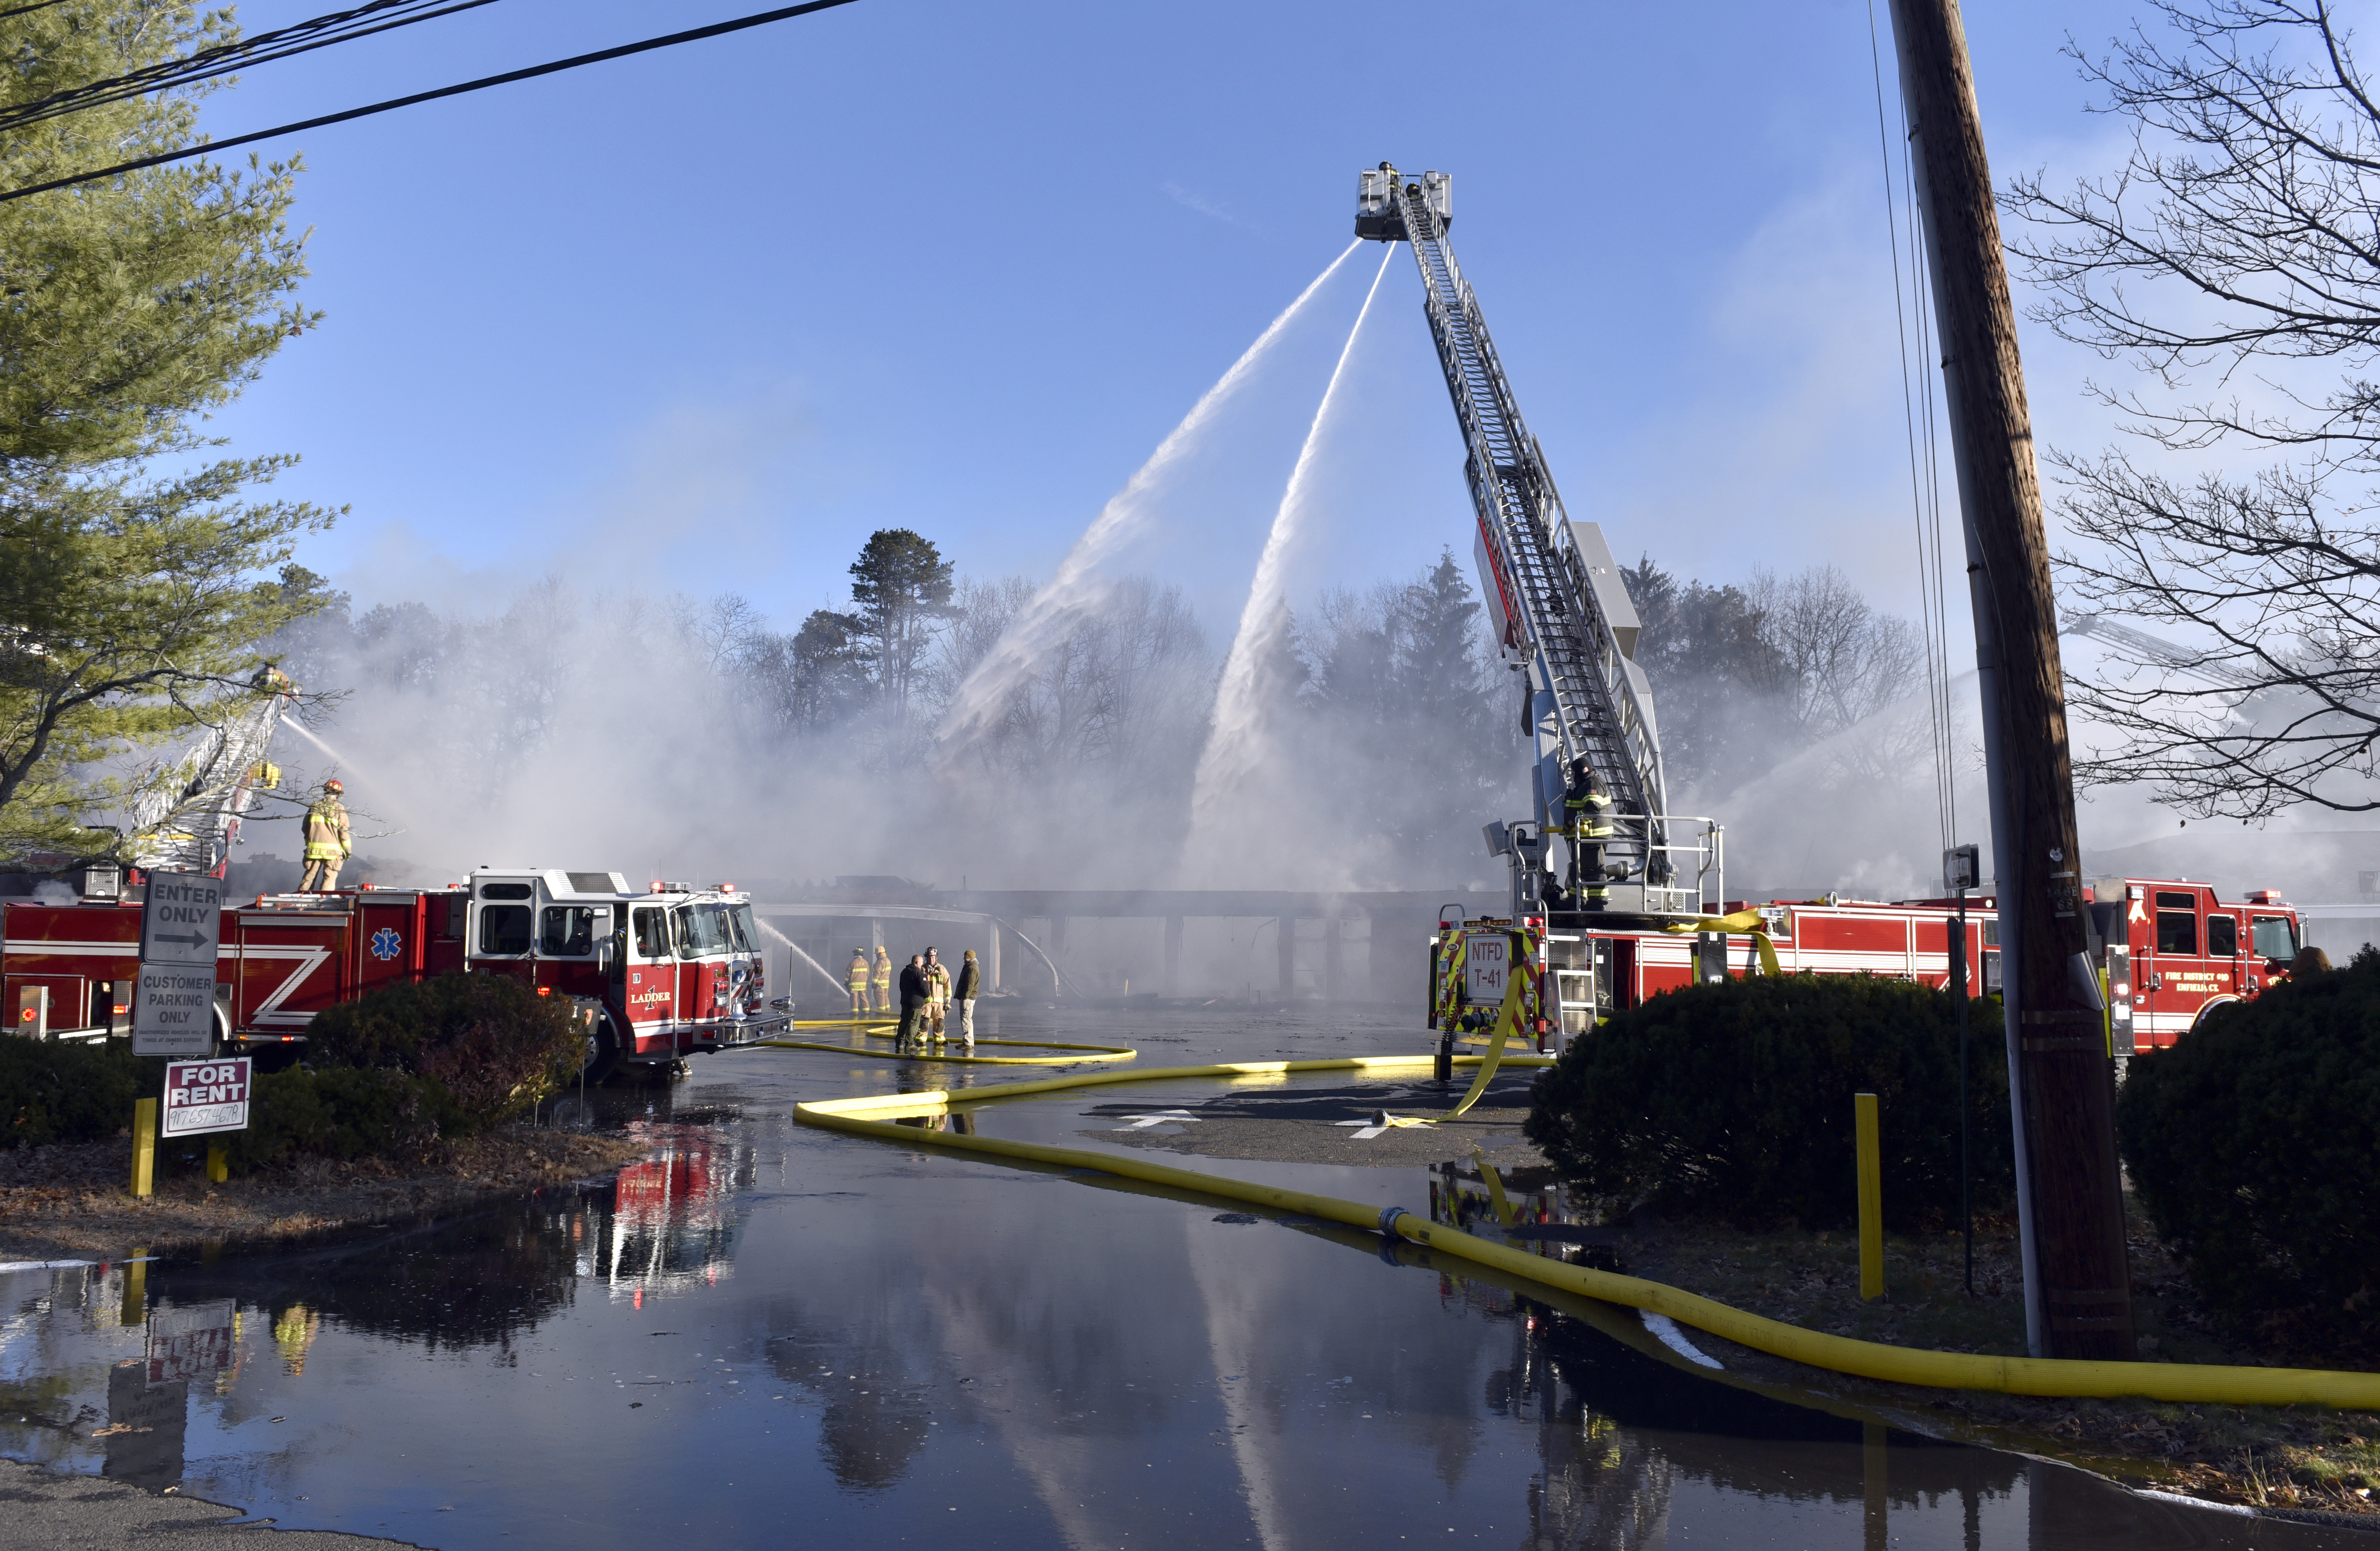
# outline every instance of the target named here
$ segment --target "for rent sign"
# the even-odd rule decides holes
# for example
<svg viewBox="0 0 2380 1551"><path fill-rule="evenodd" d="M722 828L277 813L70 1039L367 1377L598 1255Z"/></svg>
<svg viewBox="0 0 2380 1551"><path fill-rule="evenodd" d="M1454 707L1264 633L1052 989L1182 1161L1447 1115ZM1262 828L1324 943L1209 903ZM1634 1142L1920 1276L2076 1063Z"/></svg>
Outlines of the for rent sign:
<svg viewBox="0 0 2380 1551"><path fill-rule="evenodd" d="M249 1057L167 1063L161 1137L171 1138L247 1128L251 1061Z"/></svg>

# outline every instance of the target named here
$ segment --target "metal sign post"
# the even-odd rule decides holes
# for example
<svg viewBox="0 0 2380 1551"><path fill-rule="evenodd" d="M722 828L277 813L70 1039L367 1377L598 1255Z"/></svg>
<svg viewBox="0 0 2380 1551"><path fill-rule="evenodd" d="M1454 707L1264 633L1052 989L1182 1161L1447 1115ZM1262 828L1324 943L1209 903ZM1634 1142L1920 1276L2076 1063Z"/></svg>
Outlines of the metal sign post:
<svg viewBox="0 0 2380 1551"><path fill-rule="evenodd" d="M223 880L202 874L155 872L149 876L140 936L140 964L134 1005L133 1052L137 1056L204 1057L212 1051L214 988L221 927Z"/></svg>

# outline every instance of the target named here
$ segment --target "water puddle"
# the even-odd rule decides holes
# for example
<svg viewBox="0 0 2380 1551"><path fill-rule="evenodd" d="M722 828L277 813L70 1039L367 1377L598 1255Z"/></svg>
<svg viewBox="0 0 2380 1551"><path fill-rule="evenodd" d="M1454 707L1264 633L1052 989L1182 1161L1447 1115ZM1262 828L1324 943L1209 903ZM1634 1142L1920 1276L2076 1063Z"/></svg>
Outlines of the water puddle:
<svg viewBox="0 0 2380 1551"><path fill-rule="evenodd" d="M675 1089L598 1095L601 1123L635 1127L652 1156L612 1181L282 1253L0 1276L0 1454L225 1502L286 1528L332 1528L439 1547L943 1544L1014 1547L1314 1546L1431 1542L1504 1546L2365 1546L2362 1534L2220 1515L2137 1496L2068 1467L1923 1437L1706 1378L1626 1315L1557 1304L1349 1229L1278 1218L1099 1174L1008 1168L794 1126L793 1102L941 1083L950 1072L792 1050L710 1057ZM1202 1159L1199 1166L1500 1228L1546 1254L1596 1254L1536 1176L1461 1162L1431 1170ZM1135 1011L1136 1024L1245 1059L1387 1047L1380 1031L1314 1016L1238 1030L1208 1012ZM1079 1097L956 1117L996 1133L1092 1146ZM1077 1039L1129 1032L1037 1009L1003 1032ZM1216 1094L1153 1084L1130 1112L1189 1111Z"/></svg>

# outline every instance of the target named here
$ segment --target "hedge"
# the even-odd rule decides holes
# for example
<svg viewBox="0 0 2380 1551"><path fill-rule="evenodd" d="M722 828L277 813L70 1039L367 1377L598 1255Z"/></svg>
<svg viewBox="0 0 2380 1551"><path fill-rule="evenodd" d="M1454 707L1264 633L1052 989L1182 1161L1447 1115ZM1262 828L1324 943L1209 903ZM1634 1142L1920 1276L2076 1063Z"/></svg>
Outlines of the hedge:
<svg viewBox="0 0 2380 1551"><path fill-rule="evenodd" d="M455 1113L447 1127L476 1131L527 1113L575 1076L585 1058L585 1034L568 997L540 996L522 982L496 975L459 975L388 987L320 1012L308 1029L307 1064L320 1071L342 1067L392 1071L419 1077L436 1088Z"/></svg>
<svg viewBox="0 0 2380 1551"><path fill-rule="evenodd" d="M1855 1092L1878 1094L1885 1225L1900 1232L1957 1221L1960 1191L1956 1003L1948 992L1892 978L1800 975L1704 983L1659 995L1611 1018L1537 1077L1524 1133L1572 1182L1621 1203L1710 1213L1750 1225L1791 1220L1812 1229L1839 1227L1856 1220ZM1970 1111L1974 1200L1979 1210L2011 1202L2013 1188L2002 1013L1994 1002L1971 1007Z"/></svg>
<svg viewBox="0 0 2380 1551"><path fill-rule="evenodd" d="M157 1094L163 1082L163 1062L133 1057L126 1044L103 1041L91 1044L37 1040L0 1035L0 1145L33 1145L103 1139L129 1128L136 1098Z"/></svg>
<svg viewBox="0 0 2380 1551"><path fill-rule="evenodd" d="M2135 1192L2159 1235L2170 1243L2204 1300L2246 1332L2298 1348L2375 1353L2380 1318L2380 955L2368 946L2343 970L2294 975L2248 1002L2216 1009L2173 1047L2133 1059L2118 1106L2119 1138Z"/></svg>

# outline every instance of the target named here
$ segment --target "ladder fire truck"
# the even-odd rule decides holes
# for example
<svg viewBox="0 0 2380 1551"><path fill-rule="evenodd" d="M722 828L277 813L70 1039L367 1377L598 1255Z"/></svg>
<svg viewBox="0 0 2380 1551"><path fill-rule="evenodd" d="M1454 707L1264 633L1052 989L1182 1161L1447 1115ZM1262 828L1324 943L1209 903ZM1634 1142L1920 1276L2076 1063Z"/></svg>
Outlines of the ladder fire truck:
<svg viewBox="0 0 2380 1551"><path fill-rule="evenodd" d="M516 868L476 870L465 883L440 889L357 889L321 893L263 895L224 909L214 1009L214 1042L220 1053L260 1052L299 1044L316 1013L383 986L455 973L502 975L576 1000L589 1020L588 1076L597 1079L624 1065L667 1066L691 1055L766 1037L787 1025L790 1005L767 1000L764 964L749 899L725 883L713 890L659 880L640 893L617 873ZM16 1034L91 1040L129 1032L140 918L138 884L122 895L59 903L10 902L0 907L0 966Z"/></svg>
<svg viewBox="0 0 2380 1551"><path fill-rule="evenodd" d="M1468 1005L1465 975L1439 975L1463 938L1536 974L1540 1032L1557 1044L1664 989L1753 970L1772 956L1780 973L1888 975L1948 986L1957 917L1964 917L1966 983L1972 995L1998 988L1994 901L1810 902L1747 904L1725 900L1723 830L1712 819L1669 815L1650 685L1633 659L1640 621L1598 525L1569 518L1536 439L1527 430L1474 294L1450 246L1451 177L1432 170L1410 181L1385 162L1360 174L1355 235L1410 246L1424 283L1425 310L1461 430L1476 522L1474 552L1489 622L1505 662L1524 677L1524 726L1532 739L1532 818L1486 826L1490 852L1510 858L1511 914L1489 922L1443 918L1431 950L1429 1026L1453 1033L1483 1026L1489 1010ZM2106 976L2111 1051L2125 1055L2171 1044L2210 1008L2250 996L2287 970L2298 949L2297 914L2268 891L2226 903L2205 883L2107 878L2090 890L2093 954ZM1610 876L1603 911L1556 908L1548 849L1572 762L1583 758L1613 803L1613 834L1601 850ZM1707 930L1713 919L1756 909L1756 929ZM1730 965L1730 942L1742 935L1744 962Z"/></svg>

